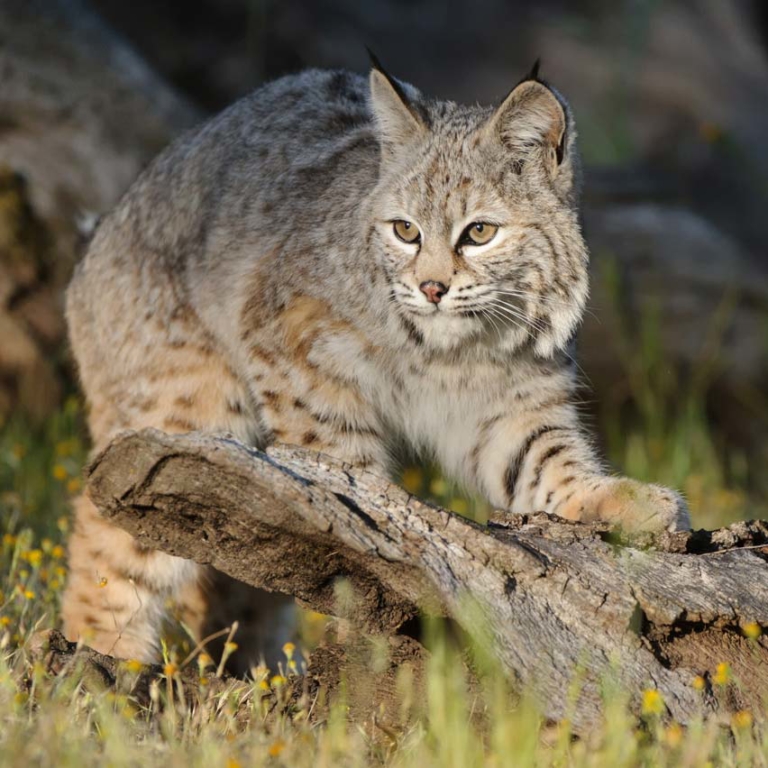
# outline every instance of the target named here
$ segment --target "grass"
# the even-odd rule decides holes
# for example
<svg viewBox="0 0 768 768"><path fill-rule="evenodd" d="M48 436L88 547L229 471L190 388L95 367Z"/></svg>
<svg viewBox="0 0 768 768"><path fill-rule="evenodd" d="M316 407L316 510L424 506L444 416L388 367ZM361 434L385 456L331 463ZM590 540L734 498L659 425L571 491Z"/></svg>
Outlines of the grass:
<svg viewBox="0 0 768 768"><path fill-rule="evenodd" d="M286 662L280 670L256 670L254 681L233 683L225 692L198 695L195 708L184 704L177 694L177 660L186 656L184 641L168 637L166 680L159 683L150 706L139 708L130 695L131 665L124 667L128 685L119 693L87 686L80 675L50 676L33 660L27 648L36 630L57 625L66 569L64 550L69 523L69 499L80 490L80 470L86 455L80 404L73 398L45 424L35 428L17 418L0 428L0 765L110 766L160 764L167 766L372 766L467 768L474 766L731 766L768 765L768 737L762 713L740 712L728 723L695 721L686 728L663 719L664 703L653 689L642 692L643 716L638 720L629 713L630 694L605 682L605 720L587 737L574 740L568 720L547 724L525 691L512 692L492 660L484 659L480 688L468 685L459 653L438 628L428 633L431 656L423 691L415 689L407 668L401 669L396 707L370 722L350 722L348 702L371 681L349 678L320 723L308 715L317 702L302 700L280 716L265 713L262 697L268 692L284 695L286 679L301 667L304 653L319 637L317 616L305 616L302 648L286 648ZM625 364L634 384L632 409L602 412L600 424L612 463L629 475L682 487L690 502L695 525L711 527L744 517L766 517L766 501L751 493L745 473L733 470L707 421L705 409L706 377L699 376L694 388L674 379L660 358L652 322L627 341ZM408 490L432 497L457 512L483 519L488 510L481 501L468 498L430 469L410 468L402 479ZM724 669L711 671L724 690L733 683ZM201 677L211 673L200 666Z"/></svg>

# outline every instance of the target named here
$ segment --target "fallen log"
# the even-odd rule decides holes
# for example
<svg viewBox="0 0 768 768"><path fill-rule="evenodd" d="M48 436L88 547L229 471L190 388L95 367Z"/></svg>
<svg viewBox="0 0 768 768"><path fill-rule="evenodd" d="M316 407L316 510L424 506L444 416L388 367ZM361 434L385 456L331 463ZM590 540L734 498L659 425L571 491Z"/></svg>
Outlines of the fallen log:
<svg viewBox="0 0 768 768"><path fill-rule="evenodd" d="M384 479L321 454L290 447L275 447L264 453L230 439L195 433L177 436L146 430L119 435L87 468L88 492L103 514L148 546L211 566L245 583L295 596L303 604L322 613L338 614L334 585L342 577L352 584L357 599L345 617L368 632L396 634L422 611L454 617L468 633L487 638L496 658L515 684L535 693L547 718L571 717L579 730L597 721L602 710L601 685L611 676L631 693L638 711L643 689L659 688L669 716L684 724L701 713L725 715L744 708L764 712L768 689L768 643L756 633L768 623L768 523L742 522L716 532L677 532L622 541L606 526L578 524L537 514L516 516L498 512L485 527L419 500ZM567 712L566 691L577 674L582 682L576 711ZM481 627L467 610L468 601L483 612ZM717 664L728 664L728 674L714 675Z"/></svg>

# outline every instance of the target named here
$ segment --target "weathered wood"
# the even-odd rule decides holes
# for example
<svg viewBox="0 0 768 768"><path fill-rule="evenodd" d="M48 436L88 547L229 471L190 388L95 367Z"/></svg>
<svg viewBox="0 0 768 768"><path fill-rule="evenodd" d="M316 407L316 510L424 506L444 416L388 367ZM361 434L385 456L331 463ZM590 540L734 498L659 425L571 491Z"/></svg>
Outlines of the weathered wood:
<svg viewBox="0 0 768 768"><path fill-rule="evenodd" d="M672 717L684 723L700 712L727 712L746 707L761 711L768 686L768 645L763 639L747 640L741 630L749 622L768 626L768 525L762 522L740 523L717 532L677 533L626 542L617 541L606 526L576 524L536 514L519 517L498 513L486 528L423 502L377 476L316 453L282 446L262 453L225 438L202 435L168 436L152 429L120 436L87 469L90 495L104 515L133 534L142 544L210 565L248 584L291 594L318 612L337 613L333 584L342 576L352 583L358 600L348 617L369 631L392 633L421 610L444 613L460 621L469 633L489 638L494 652L513 680L534 690L548 718L566 716L566 690L577 673L584 680L576 712L568 713L582 729L595 721L601 710L600 685L607 675L613 676L637 696L647 687L659 687ZM728 662L739 684L723 689L708 683L704 692L691 685L697 675L708 677L718 662ZM483 610L483 627L470 618L469 603Z"/></svg>

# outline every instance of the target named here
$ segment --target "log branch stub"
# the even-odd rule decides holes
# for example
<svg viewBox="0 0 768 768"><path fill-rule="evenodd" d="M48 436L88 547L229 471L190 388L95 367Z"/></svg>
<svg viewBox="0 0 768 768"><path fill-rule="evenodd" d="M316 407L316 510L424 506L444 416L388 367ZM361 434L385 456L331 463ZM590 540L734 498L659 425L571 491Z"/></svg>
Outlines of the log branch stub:
<svg viewBox="0 0 768 768"><path fill-rule="evenodd" d="M251 585L292 594L313 610L339 615L333 584L341 577L352 582L357 600L348 617L369 632L393 633L422 609L457 619L469 633L485 639L512 679L535 690L545 714L554 720L569 715L580 729L596 721L602 711L601 682L612 675L639 699L643 689L656 686L662 693L670 716L684 723L703 711L725 713L747 707L762 712L768 684L768 643L744 637L742 628L751 622L768 627L768 525L761 521L738 523L720 531L666 534L629 541L618 540L605 525L582 525L538 514L515 516L498 512L486 528L419 500L377 476L317 453L290 447L275 447L264 454L230 439L194 433L177 437L148 429L119 436L88 467L89 494L102 513L145 545L209 565ZM697 675L707 677L719 662L728 662L739 685L723 690L708 684L703 693L690 684ZM583 681L576 712L567 712L566 692L576 673ZM482 628L476 623L469 603L483 611Z"/></svg>

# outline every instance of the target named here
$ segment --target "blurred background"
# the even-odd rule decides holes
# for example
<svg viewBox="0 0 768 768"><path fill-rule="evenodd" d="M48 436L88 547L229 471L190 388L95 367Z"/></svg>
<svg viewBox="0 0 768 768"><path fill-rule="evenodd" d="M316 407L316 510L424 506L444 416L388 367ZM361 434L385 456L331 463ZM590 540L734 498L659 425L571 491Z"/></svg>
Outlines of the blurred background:
<svg viewBox="0 0 768 768"><path fill-rule="evenodd" d="M67 352L61 294L82 248L82 230L115 202L144 165L176 135L271 78L311 66L368 70L367 44L393 73L433 96L467 102L497 103L540 56L545 77L567 96L574 109L585 167L584 226L593 256L593 292L578 351L585 384L584 407L614 468L681 488L688 496L697 526L713 527L741 518L768 517L768 6L758 0L442 0L90 0L0 0L0 515L9 541L27 525L52 546L67 526L68 497L80 489L79 471L88 450L81 405ZM463 496L430 468L409 467L402 480L412 491L437 498L457 511L483 518L483 505Z"/></svg>

